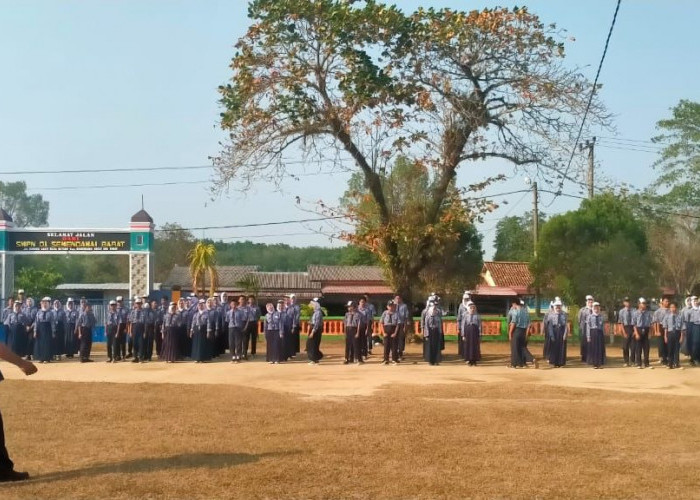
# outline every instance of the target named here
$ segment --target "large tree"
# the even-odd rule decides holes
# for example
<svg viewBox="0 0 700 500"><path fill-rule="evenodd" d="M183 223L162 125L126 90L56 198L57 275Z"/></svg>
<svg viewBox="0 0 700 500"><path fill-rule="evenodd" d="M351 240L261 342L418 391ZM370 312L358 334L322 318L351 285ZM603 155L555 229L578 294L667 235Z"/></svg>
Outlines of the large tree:
<svg viewBox="0 0 700 500"><path fill-rule="evenodd" d="M188 265L187 255L195 242L194 235L177 223L166 223L155 231L155 241L154 245L155 261L155 281L160 282L164 282L169 273L175 265Z"/></svg>
<svg viewBox="0 0 700 500"><path fill-rule="evenodd" d="M4 182L0 181L0 208L3 208L12 218L16 226L21 227L31 226L36 227L46 226L48 224L49 204L40 194L28 195L26 191L26 184L24 181L14 182Z"/></svg>
<svg viewBox="0 0 700 500"><path fill-rule="evenodd" d="M214 244L198 241L187 255L189 266L190 275L192 280L192 288L194 293L204 292L206 281L206 277L209 276L209 286L210 284L209 297L217 293L218 283L218 273L216 267L216 249Z"/></svg>
<svg viewBox="0 0 700 500"><path fill-rule="evenodd" d="M556 171L564 153L562 145L573 146L592 85L576 70L567 69L562 63L565 48L557 26L544 24L525 8L499 8L468 12L445 9L421 9L409 14L375 1L321 0L254 0L248 5L252 25L236 45L231 83L220 87L223 109L221 124L231 138L214 162L224 188L234 177L236 186L245 189L253 182L266 179L280 182L289 173L285 155L298 154L317 160L328 169L329 160L349 159L376 205L381 230L368 235L373 242L348 232L349 241L363 245L371 243L387 270L389 279L399 292L410 297L412 287L433 257L436 230L443 224L444 207L458 191L463 197L469 192L454 185L459 167L496 157L516 165ZM394 219L382 181L382 168L399 156L405 156L429 171L431 181L423 218L423 231L407 255L402 252L404 235L392 229L401 222ZM604 111L594 99L588 123L596 123ZM470 203L467 209L474 213L488 208L488 203ZM495 178L487 169L474 191Z"/></svg>
<svg viewBox="0 0 700 500"><path fill-rule="evenodd" d="M625 295L658 293L654 262L650 253L643 221L635 216L625 200L608 193L583 201L579 209L552 217L542 228L538 244L538 255L532 266L537 285L561 296L571 304L580 303L586 294L593 294L610 311Z"/></svg>
<svg viewBox="0 0 700 500"><path fill-rule="evenodd" d="M496 226L495 247L494 261L508 261L529 262L533 259L534 251L533 212L528 212L522 216L510 216L500 219ZM539 217L539 223L543 225L546 220L546 215L540 212Z"/></svg>
<svg viewBox="0 0 700 500"><path fill-rule="evenodd" d="M22 267L15 277L15 290L24 289L27 297L32 297L37 301L46 296L54 296L57 286L63 282L63 277L58 273L52 270L43 270L30 267Z"/></svg>

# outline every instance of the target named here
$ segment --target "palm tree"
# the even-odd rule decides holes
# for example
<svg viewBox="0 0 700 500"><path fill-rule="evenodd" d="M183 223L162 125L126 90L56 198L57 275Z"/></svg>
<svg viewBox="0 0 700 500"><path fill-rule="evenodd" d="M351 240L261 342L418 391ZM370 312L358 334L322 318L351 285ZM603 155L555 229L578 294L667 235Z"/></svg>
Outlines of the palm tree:
<svg viewBox="0 0 700 500"><path fill-rule="evenodd" d="M210 243L208 244L199 240L188 254L189 268L192 280L194 293L197 294L200 289L204 292L205 280L207 272L210 278L210 296L214 295L218 287L218 274L216 268L216 249L214 245Z"/></svg>
<svg viewBox="0 0 700 500"><path fill-rule="evenodd" d="M255 276L251 274L246 274L242 279L237 282L237 286L241 288L246 295L254 295L257 299L257 296L260 290L260 284L258 280Z"/></svg>

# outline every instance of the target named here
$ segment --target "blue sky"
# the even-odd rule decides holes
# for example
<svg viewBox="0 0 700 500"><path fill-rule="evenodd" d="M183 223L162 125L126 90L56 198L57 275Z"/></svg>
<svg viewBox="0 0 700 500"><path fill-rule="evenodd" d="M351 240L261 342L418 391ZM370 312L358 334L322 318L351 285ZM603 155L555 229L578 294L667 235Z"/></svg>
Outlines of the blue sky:
<svg viewBox="0 0 700 500"><path fill-rule="evenodd" d="M50 224L55 227L126 227L131 214L140 208L141 194L156 223L177 222L186 227L255 223L309 217L295 206L295 198L335 200L344 191L346 176L303 177L280 193L263 184L245 196L236 193L212 200L208 169L159 172L21 175L2 174L11 171L207 166L224 134L216 127L219 111L216 88L230 77L229 63L236 39L243 35L248 24L246 2L241 0L155 1L71 1L3 0L0 4L0 181L26 180L33 193L39 192L51 203ZM700 100L697 23L700 16L700 2L692 0L658 1L624 0L601 77L601 97L615 117L616 132L621 138L644 141L655 135L655 125L681 98ZM546 22L555 22L576 39L567 48L569 64L579 66L593 80L615 5L614 0L552 1L526 4ZM653 153L632 150L618 142L602 141L596 153L599 173L615 180L646 187L653 179ZM314 232L318 225L294 225L278 227L198 231L195 236L288 243L296 246L340 244ZM526 193L509 197L509 202L479 225L485 235L486 257L492 254L493 229L499 217L521 214L531 208L531 196ZM459 174L464 182L501 170L512 179L491 189L491 194L526 188L523 174L501 164L480 164ZM450 6L469 10L511 2L398 1L406 11L422 6ZM57 187L170 182L182 184L102 189L50 190ZM560 197L544 211L554 213L577 207L577 201ZM544 194L541 203L548 206L552 197ZM568 185L567 192L578 193L577 186Z"/></svg>

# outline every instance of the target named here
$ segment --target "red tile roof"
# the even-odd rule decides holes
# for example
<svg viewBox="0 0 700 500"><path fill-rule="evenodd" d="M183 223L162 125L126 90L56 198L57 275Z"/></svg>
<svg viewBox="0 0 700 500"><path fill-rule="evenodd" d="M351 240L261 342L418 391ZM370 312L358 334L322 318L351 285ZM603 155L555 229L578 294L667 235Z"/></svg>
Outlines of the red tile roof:
<svg viewBox="0 0 700 500"><path fill-rule="evenodd" d="M308 267L309 279L312 281L318 281L325 282L329 281L338 282L368 282L372 281L384 283L385 279L381 268L376 266L323 266L313 265Z"/></svg>
<svg viewBox="0 0 700 500"><path fill-rule="evenodd" d="M477 285L476 289L472 295L477 296L510 297L514 297L520 294L513 289L508 287L502 287L490 286L481 284Z"/></svg>
<svg viewBox="0 0 700 500"><path fill-rule="evenodd" d="M342 295L362 295L366 294L373 295L393 295L392 287L379 285L328 285L322 287L322 291L323 295L341 294Z"/></svg>
<svg viewBox="0 0 700 500"><path fill-rule="evenodd" d="M525 262L484 262L482 274L489 273L494 282L494 285L498 287L507 287L515 289L516 291L521 290L519 293L528 289L534 280L529 268L529 264Z"/></svg>

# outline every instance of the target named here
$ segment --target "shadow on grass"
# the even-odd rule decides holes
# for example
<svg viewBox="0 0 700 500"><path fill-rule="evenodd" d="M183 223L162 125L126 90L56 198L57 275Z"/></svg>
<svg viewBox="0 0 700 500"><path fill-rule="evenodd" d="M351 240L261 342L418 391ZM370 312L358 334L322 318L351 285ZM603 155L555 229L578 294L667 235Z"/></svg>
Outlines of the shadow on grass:
<svg viewBox="0 0 700 500"><path fill-rule="evenodd" d="M264 458L283 457L300 453L298 450L256 454L238 453L201 453L183 454L166 457L156 457L128 460L120 462L97 464L74 470L60 471L34 476L25 484L33 484L93 477L108 474L131 474L146 473L164 470L175 471L182 469L197 468L219 469L256 462Z"/></svg>

